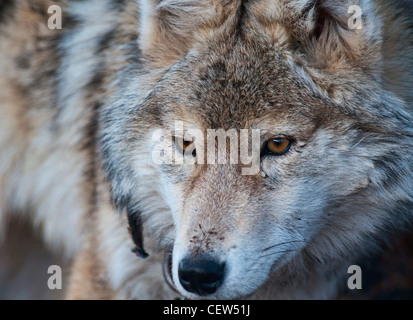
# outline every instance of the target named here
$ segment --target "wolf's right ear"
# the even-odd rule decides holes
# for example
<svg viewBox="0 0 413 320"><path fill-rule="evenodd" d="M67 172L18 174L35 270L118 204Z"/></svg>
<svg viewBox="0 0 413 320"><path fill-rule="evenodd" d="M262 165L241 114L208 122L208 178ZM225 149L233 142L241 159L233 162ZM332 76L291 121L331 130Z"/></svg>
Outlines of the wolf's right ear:
<svg viewBox="0 0 413 320"><path fill-rule="evenodd" d="M181 58L189 51L196 40L201 34L208 35L210 30L223 24L228 16L228 12L234 12L230 9L237 5L238 1L226 0L137 0L139 9L139 45L145 58L146 59L158 66L166 66L177 61Z"/></svg>

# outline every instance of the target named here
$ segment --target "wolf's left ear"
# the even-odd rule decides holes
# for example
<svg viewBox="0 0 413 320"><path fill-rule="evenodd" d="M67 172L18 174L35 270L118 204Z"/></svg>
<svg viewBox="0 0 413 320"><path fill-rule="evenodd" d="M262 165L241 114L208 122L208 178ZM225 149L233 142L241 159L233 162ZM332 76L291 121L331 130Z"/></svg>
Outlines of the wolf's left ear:
<svg viewBox="0 0 413 320"><path fill-rule="evenodd" d="M316 0L307 2L307 6L301 7L302 21L306 21L302 25L304 30L297 37L303 44L304 50L308 57L312 57L314 65L319 68L335 73L345 69L350 65L366 72L378 80L381 76L382 52L382 21L374 0ZM303 3L306 1L292 1Z"/></svg>
<svg viewBox="0 0 413 320"><path fill-rule="evenodd" d="M159 66L166 66L183 57L190 49L201 32L221 25L225 20L228 7L234 7L239 1L227 0L137 0L139 11L139 45L145 58Z"/></svg>
<svg viewBox="0 0 413 320"><path fill-rule="evenodd" d="M355 67L376 77L380 76L380 68L382 61L382 19L375 0L286 0L282 1L266 0L257 0L250 3L249 8L254 14L253 26L258 26L257 30L264 33L281 45L298 52L297 57L303 57L303 61L310 64L320 70L333 74L338 74Z"/></svg>

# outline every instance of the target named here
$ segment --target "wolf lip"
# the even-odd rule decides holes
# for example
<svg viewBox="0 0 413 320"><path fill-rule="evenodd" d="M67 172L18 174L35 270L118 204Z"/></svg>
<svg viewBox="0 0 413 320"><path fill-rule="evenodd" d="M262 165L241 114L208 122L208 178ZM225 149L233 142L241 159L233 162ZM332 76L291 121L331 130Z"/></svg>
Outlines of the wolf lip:
<svg viewBox="0 0 413 320"><path fill-rule="evenodd" d="M172 272L172 252L173 248L172 246L168 246L165 251L165 252L162 264L162 269L164 278L169 287L174 291L178 293L178 291L175 286L173 281Z"/></svg>

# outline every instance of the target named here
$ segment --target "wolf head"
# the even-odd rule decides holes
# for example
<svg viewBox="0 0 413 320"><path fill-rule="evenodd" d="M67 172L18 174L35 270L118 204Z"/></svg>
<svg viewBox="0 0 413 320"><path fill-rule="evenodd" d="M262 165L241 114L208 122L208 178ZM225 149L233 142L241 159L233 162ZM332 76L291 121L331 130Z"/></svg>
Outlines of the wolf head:
<svg viewBox="0 0 413 320"><path fill-rule="evenodd" d="M400 226L408 220L407 211L412 202L413 121L403 97L394 95L386 84L381 14L373 1L256 0L251 1L141 0L139 4L140 26L139 46L141 53L139 64L127 71L127 89L117 94L102 115L101 152L105 169L108 174L114 203L143 223L145 238L155 251L173 245L171 271L173 284L180 293L189 298L239 298L252 294L271 278L299 281L328 261L338 264L346 259L351 259L389 227ZM212 130L235 134L224 138L227 161L208 161L211 151L214 157L219 145L217 137L207 138ZM241 146L247 146L248 155L258 152L258 170L253 174L244 174L249 165L240 160ZM139 251L143 252L142 234L135 237ZM239 161L231 161L232 150ZM163 158L160 162L154 160L155 154Z"/></svg>

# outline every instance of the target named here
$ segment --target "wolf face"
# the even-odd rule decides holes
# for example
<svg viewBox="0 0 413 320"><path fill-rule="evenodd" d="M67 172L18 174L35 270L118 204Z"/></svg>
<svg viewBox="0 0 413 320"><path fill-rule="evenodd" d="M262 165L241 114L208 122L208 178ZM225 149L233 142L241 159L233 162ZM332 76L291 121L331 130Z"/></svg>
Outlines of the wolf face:
<svg viewBox="0 0 413 320"><path fill-rule="evenodd" d="M0 8L0 236L10 216L22 213L40 229L50 248L65 249L74 262L68 297L73 299L174 298L178 295L191 299L270 298L334 298L350 265L377 247L377 240L386 241L391 233L405 228L412 220L413 196L413 7L411 1L339 0L86 0L82 1L16 0ZM46 24L49 5L62 5L63 30L50 30Z"/></svg>
<svg viewBox="0 0 413 320"><path fill-rule="evenodd" d="M369 237L383 231L385 224L397 224L392 215L406 211L411 200L411 179L412 137L412 119L401 98L394 95L383 86L384 76L381 24L377 9L371 1L356 2L364 11L364 30L351 30L346 26L348 6L354 2L270 1L211 1L201 5L197 2L161 1L156 5L149 1L142 1L141 16L143 22L141 44L144 69L103 113L102 147L105 168L112 184L112 198L119 207L143 219L146 239L156 242L158 250L173 245L171 272L174 287L183 295L190 298L236 298L248 296L274 277L286 282L304 278L311 266L321 266L327 261L337 264L355 258L354 252L370 244ZM210 164L207 160L207 132L213 130L259 130L259 173L252 175L242 175L243 163L234 163ZM154 164L153 150L161 144L175 155L185 151L182 163L167 162ZM169 133L171 139L157 140L153 138L159 129ZM192 139L192 129L204 134L201 138ZM182 132L175 131L176 121L183 124ZM312 267L312 277L320 276ZM191 24L194 30L184 29Z"/></svg>

